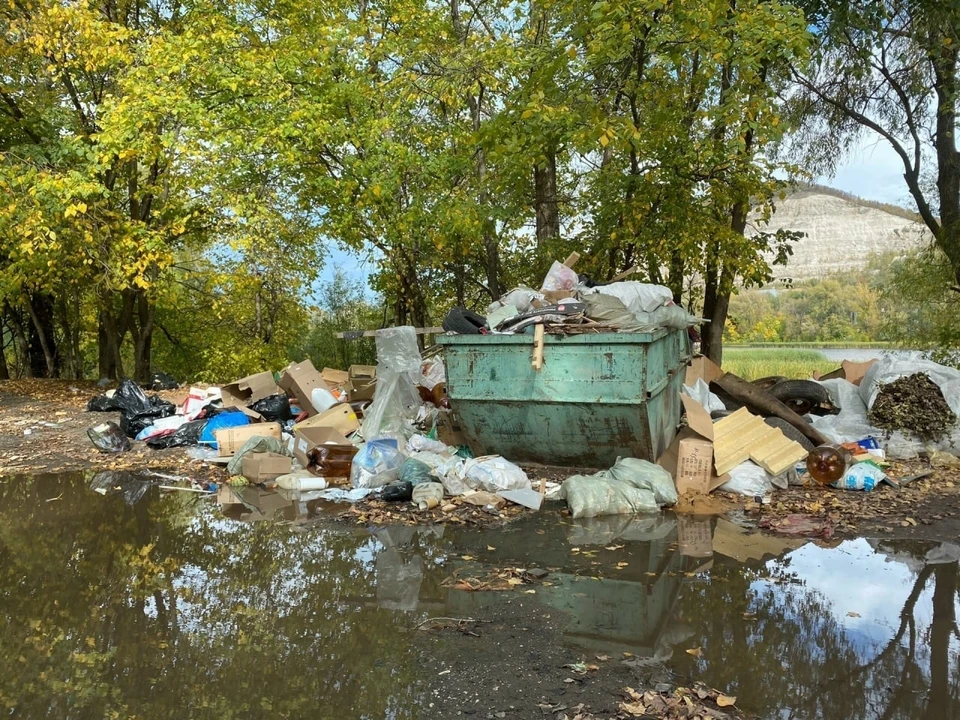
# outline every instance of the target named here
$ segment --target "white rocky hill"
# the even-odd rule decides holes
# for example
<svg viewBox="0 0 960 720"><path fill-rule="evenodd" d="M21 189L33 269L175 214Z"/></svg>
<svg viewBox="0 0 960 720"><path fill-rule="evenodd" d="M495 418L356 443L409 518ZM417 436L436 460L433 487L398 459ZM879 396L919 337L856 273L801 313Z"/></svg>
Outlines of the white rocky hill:
<svg viewBox="0 0 960 720"><path fill-rule="evenodd" d="M897 208L885 209L878 204L869 203L833 190L816 186L795 192L779 202L769 225L763 227L763 231L774 232L780 228L805 232L806 236L793 246L794 251L787 266L773 266L775 278L804 278L819 277L865 267L871 255L893 250L904 251L921 247L928 243L931 236L919 219L911 220L908 213Z"/></svg>

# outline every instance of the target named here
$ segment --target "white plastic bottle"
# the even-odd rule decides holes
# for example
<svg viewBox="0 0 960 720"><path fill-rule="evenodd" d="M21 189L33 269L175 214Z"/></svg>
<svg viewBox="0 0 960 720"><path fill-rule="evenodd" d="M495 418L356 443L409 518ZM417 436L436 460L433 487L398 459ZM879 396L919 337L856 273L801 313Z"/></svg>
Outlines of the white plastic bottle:
<svg viewBox="0 0 960 720"><path fill-rule="evenodd" d="M304 491L321 490L327 488L327 483L324 478L315 476L306 471L300 471L278 477L276 480L278 487L287 490Z"/></svg>
<svg viewBox="0 0 960 720"><path fill-rule="evenodd" d="M321 413L333 406L338 402L331 392L325 388L321 387L317 387L312 390L310 400L313 407L317 413Z"/></svg>

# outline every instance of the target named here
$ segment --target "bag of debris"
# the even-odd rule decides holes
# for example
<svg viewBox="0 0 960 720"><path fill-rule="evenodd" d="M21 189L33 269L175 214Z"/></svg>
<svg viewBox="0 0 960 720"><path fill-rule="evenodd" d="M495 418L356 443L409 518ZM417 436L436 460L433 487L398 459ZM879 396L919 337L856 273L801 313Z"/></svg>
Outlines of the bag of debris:
<svg viewBox="0 0 960 720"><path fill-rule="evenodd" d="M665 305L673 302L673 292L665 286L632 281L622 281L596 287L594 291L618 298L635 315L642 312L650 313Z"/></svg>
<svg viewBox="0 0 960 720"><path fill-rule="evenodd" d="M591 476L575 475L563 482L562 491L574 519L595 517L606 515L625 515L658 512L659 508L653 492L637 488L625 483L610 480L606 470Z"/></svg>
<svg viewBox="0 0 960 720"><path fill-rule="evenodd" d="M129 439L123 433L116 423L110 421L87 429L87 434L91 441L98 450L103 453L117 453L130 450L131 446Z"/></svg>
<svg viewBox="0 0 960 720"><path fill-rule="evenodd" d="M854 464L847 469L843 476L832 484L836 489L870 491L886 479L886 475L880 467L871 461L863 461Z"/></svg>
<svg viewBox="0 0 960 720"><path fill-rule="evenodd" d="M494 493L504 490L516 490L531 489L531 484L525 472L516 465L499 456L485 456L469 460L465 463L460 471L462 480L472 489L479 489L489 492Z"/></svg>
<svg viewBox="0 0 960 720"><path fill-rule="evenodd" d="M113 494L120 494L127 505L133 506L145 496L152 486L163 483L163 479L152 475L147 476L131 471L104 471L95 475L89 485L90 489L102 495Z"/></svg>
<svg viewBox="0 0 960 720"><path fill-rule="evenodd" d="M633 314L620 299L614 296L597 293L583 296L583 301L587 308L586 315L590 320L615 326L622 332L638 332L644 329Z"/></svg>
<svg viewBox="0 0 960 720"><path fill-rule="evenodd" d="M208 419L199 419L185 423L172 432L166 432L147 438L146 443L151 449L162 449L199 445L201 435L208 422Z"/></svg>
<svg viewBox="0 0 960 720"><path fill-rule="evenodd" d="M284 394L274 394L261 399L253 403L248 407L258 413L268 422L285 422L292 419L293 416L291 410L289 397Z"/></svg>
<svg viewBox="0 0 960 720"><path fill-rule="evenodd" d="M940 389L947 403L954 414L960 416L960 371L934 362L926 358L922 352L916 351L907 353L885 354L867 370L859 386L859 393L868 410L872 410L882 387L899 379L919 373L927 375Z"/></svg>
<svg viewBox="0 0 960 720"><path fill-rule="evenodd" d="M521 286L510 291L504 295L498 300L490 304L487 311L488 316L493 314L502 308L507 307L512 307L520 314L528 312L533 308L533 303L536 299L543 302L544 298L543 294L525 286Z"/></svg>
<svg viewBox="0 0 960 720"><path fill-rule="evenodd" d="M378 488L396 481L399 475L398 471L404 460L403 456L398 448L397 441L392 438L381 438L368 441L362 445L359 451L354 457L351 472L351 485L355 488Z"/></svg>
<svg viewBox="0 0 960 720"><path fill-rule="evenodd" d="M574 519L611 515L618 515L656 512L663 506L676 504L678 498L672 476L659 466L644 460L629 458L620 458L610 470L600 472L590 476L577 475L567 479L562 486L561 495L566 499Z"/></svg>
<svg viewBox="0 0 960 720"><path fill-rule="evenodd" d="M414 329L408 326L378 330L376 340L378 364L377 369L378 380L373 401L364 413L362 435L368 439L387 437L406 437L412 434L411 428L421 404L418 386L422 380L420 353Z"/></svg>
<svg viewBox="0 0 960 720"><path fill-rule="evenodd" d="M170 390L178 389L180 385L177 380L167 373L158 372L153 374L150 381L145 387L153 391Z"/></svg>
<svg viewBox="0 0 960 720"><path fill-rule="evenodd" d="M398 470L398 480L401 482L409 482L415 486L425 482L438 482L437 478L433 476L433 471L431 467L422 461L412 458L407 458L400 466Z"/></svg>
<svg viewBox="0 0 960 720"><path fill-rule="evenodd" d="M763 468L750 461L747 461L729 471L730 479L718 488L722 491L752 497L762 497L773 491L774 487L769 475Z"/></svg>

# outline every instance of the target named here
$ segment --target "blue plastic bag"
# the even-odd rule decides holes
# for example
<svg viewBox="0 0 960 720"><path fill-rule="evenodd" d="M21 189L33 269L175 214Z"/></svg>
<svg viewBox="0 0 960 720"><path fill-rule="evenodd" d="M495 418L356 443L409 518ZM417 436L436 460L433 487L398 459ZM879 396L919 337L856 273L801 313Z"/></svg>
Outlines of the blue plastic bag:
<svg viewBox="0 0 960 720"><path fill-rule="evenodd" d="M246 414L239 412L227 412L221 413L209 419L203 431L200 436L199 442L205 444L209 444L216 447L215 432L222 429L244 426L250 424L250 419Z"/></svg>

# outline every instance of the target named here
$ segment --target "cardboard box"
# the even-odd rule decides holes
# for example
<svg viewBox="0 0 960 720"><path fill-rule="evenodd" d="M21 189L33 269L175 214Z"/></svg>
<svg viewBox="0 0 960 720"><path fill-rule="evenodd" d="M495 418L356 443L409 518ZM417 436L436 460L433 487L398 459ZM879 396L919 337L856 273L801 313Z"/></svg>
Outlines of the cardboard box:
<svg viewBox="0 0 960 720"><path fill-rule="evenodd" d="M723 376L725 373L720 367L704 356L696 356L690 362L687 368L684 383L685 385L694 386L698 378L704 380L708 385L715 380Z"/></svg>
<svg viewBox="0 0 960 720"><path fill-rule="evenodd" d="M299 406L311 416L318 414L311 404L311 392L317 388L329 389L321 374L317 371L310 360L307 359L299 363L291 363L282 371L279 383L281 388L286 391L288 395L297 399Z"/></svg>
<svg viewBox="0 0 960 720"><path fill-rule="evenodd" d="M281 440L281 427L279 423L272 423L257 423L244 426L223 429L216 431L215 436L220 456L233 456L248 439L255 436L270 437Z"/></svg>
<svg viewBox="0 0 960 720"><path fill-rule="evenodd" d="M325 367L321 373L321 377L331 389L342 388L347 384L350 378L349 373L346 371Z"/></svg>
<svg viewBox="0 0 960 720"><path fill-rule="evenodd" d="M348 439L331 427L313 427L301 428L297 427L294 433L294 454L297 460L306 468L310 463L309 457L311 450L318 447L322 448L325 456L317 467L317 471L327 478L338 478L349 477L353 459L358 449Z"/></svg>
<svg viewBox="0 0 960 720"><path fill-rule="evenodd" d="M335 405L324 412L309 418L295 425L294 430L315 427L328 427L336 430L343 435L348 435L356 431L360 426L357 416L349 404L344 403Z"/></svg>
<svg viewBox="0 0 960 720"><path fill-rule="evenodd" d="M376 387L376 366L366 365L352 365L349 370L349 381L346 387L351 402L355 402L373 399Z"/></svg>
<svg viewBox="0 0 960 720"><path fill-rule="evenodd" d="M656 462L670 473L675 479L678 494L708 494L728 480L730 475L717 475L714 465L713 438L713 422L708 413L697 401L681 393L681 400L685 409L689 426L680 431L668 448Z"/></svg>
<svg viewBox="0 0 960 720"><path fill-rule="evenodd" d="M272 372L263 372L240 379L221 388L221 395L224 407L230 407L235 406L239 409L244 410L248 404L272 395L282 393L281 389L277 386ZM255 417L260 418L258 413L250 411Z"/></svg>
<svg viewBox="0 0 960 720"><path fill-rule="evenodd" d="M260 452L258 453L248 453L243 457L242 466L242 475L251 481L258 484L274 480L281 475L290 474L292 467L291 458L273 452Z"/></svg>

